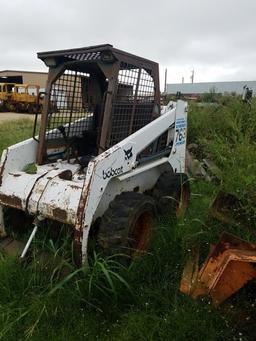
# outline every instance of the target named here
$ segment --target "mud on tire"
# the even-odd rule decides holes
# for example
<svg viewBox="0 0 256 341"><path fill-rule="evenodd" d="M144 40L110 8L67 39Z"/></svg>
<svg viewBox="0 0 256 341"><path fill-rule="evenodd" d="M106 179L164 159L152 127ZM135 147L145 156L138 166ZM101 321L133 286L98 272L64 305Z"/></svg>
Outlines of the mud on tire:
<svg viewBox="0 0 256 341"><path fill-rule="evenodd" d="M184 213L188 206L189 199L190 193L190 189L188 177L186 174L182 173L164 172L159 178L153 190L153 196L156 200L157 210L159 214L164 215L168 215L175 219L179 219Z"/></svg>
<svg viewBox="0 0 256 341"><path fill-rule="evenodd" d="M152 234L155 212L155 203L152 197L140 193L132 192L124 192L116 197L110 204L102 218L97 237L97 243L101 252L107 256L117 254L122 254L129 257L124 257L128 260L138 255L144 254L148 248Z"/></svg>

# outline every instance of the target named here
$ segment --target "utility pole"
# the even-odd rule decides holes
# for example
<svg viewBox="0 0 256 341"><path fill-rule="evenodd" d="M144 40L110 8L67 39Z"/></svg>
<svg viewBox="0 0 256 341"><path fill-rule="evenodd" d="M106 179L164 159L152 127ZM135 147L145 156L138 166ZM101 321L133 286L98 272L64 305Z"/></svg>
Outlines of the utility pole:
<svg viewBox="0 0 256 341"><path fill-rule="evenodd" d="M184 84L184 77L182 77L182 84Z"/></svg>
<svg viewBox="0 0 256 341"><path fill-rule="evenodd" d="M193 85L194 81L194 68L191 72L191 82Z"/></svg>
<svg viewBox="0 0 256 341"><path fill-rule="evenodd" d="M164 89L164 93L168 92L167 91L167 67L165 70L165 76Z"/></svg>

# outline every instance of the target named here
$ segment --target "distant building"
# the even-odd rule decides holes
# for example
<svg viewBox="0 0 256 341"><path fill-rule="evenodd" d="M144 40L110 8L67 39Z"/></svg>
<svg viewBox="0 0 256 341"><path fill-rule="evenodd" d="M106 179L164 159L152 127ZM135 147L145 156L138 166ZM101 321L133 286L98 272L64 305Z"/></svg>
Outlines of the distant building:
<svg viewBox="0 0 256 341"><path fill-rule="evenodd" d="M26 83L32 84L36 84L40 86L40 88L45 89L47 80L47 75L49 75L45 72L27 71L6 70L2 70L4 71L0 71L0 83L9 83L28 84Z"/></svg>
<svg viewBox="0 0 256 341"><path fill-rule="evenodd" d="M208 92L214 91L221 94L230 93L242 94L244 85L246 85L253 90L253 94L256 95L256 81L232 81L228 82L212 82L190 83L167 84L166 89L167 94L175 95L178 91L185 95L199 95Z"/></svg>

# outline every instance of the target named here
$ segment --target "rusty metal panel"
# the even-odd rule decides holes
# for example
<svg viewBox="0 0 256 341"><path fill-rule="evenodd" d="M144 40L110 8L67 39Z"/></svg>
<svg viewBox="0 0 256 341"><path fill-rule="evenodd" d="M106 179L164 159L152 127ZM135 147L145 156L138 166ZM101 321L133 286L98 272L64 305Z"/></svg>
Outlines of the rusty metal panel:
<svg viewBox="0 0 256 341"><path fill-rule="evenodd" d="M215 218L221 221L222 223L236 225L244 226L249 223L248 222L246 215L246 213L241 202L235 195L221 191L219 191L212 205L211 210L211 215Z"/></svg>
<svg viewBox="0 0 256 341"><path fill-rule="evenodd" d="M244 286L249 281L256 278L256 269L255 265L256 261L256 244L250 243L228 233L223 233L219 242L217 245L211 247L211 250L205 262L198 272L198 257L194 257L194 259L190 259L184 269L180 287L181 291L195 299L198 298L209 295L212 299L212 303L216 306L220 304Z"/></svg>
<svg viewBox="0 0 256 341"><path fill-rule="evenodd" d="M5 178L5 180L0 188L0 203L19 209L26 210L27 201L36 182L44 173L31 174L27 174L23 172L17 172L13 173L9 173Z"/></svg>
<svg viewBox="0 0 256 341"><path fill-rule="evenodd" d="M30 214L32 214L36 215L38 212L38 205L43 194L45 189L50 181L56 177L61 178L67 171L71 173L71 177L72 175L71 168L73 171L77 170L78 167L77 167L70 165L68 170L60 168L57 167L52 169L48 169L48 172L44 173L44 176L40 177L35 184L33 188L33 190L30 195L27 199L27 209Z"/></svg>
<svg viewBox="0 0 256 341"><path fill-rule="evenodd" d="M235 293L245 285L249 281L256 278L256 270L252 263L255 262L255 255L252 255L252 258L246 259L242 257L243 260L230 260L227 264L223 273L216 284L212 289L210 293L213 301L214 305L219 305L229 297Z"/></svg>
<svg viewBox="0 0 256 341"><path fill-rule="evenodd" d="M42 195L38 204L38 211L41 216L52 218L61 222L69 224L74 225L77 217L77 211L82 191L83 183L76 183L72 181L64 180L57 178L53 178L47 185Z"/></svg>
<svg viewBox="0 0 256 341"><path fill-rule="evenodd" d="M25 243L8 237L3 239L0 242L0 250L4 251L5 254L9 256L19 256L23 250L25 246Z"/></svg>

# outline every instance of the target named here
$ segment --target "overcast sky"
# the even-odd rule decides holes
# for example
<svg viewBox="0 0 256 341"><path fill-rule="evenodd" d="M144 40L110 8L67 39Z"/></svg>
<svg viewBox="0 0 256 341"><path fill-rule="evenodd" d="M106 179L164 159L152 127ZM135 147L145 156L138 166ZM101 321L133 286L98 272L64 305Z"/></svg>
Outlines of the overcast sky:
<svg viewBox="0 0 256 341"><path fill-rule="evenodd" d="M116 47L158 62L160 66L160 76L162 87L164 80L164 69L168 68L168 83L180 82L183 76L186 82L190 82L191 69L195 69L195 82L208 81L241 80L256 80L256 0L250 0L139 0L1 0L1 18L0 22L1 36L0 70L8 69L23 70L46 70L43 63L37 59L36 52L87 46L96 44L109 43Z"/></svg>

